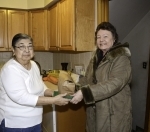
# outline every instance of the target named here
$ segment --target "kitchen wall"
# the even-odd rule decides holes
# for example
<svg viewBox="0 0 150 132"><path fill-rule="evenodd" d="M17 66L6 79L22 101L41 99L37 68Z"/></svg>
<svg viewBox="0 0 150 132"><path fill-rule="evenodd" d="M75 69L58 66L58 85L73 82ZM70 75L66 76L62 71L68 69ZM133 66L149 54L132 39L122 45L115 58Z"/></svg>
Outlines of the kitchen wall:
<svg viewBox="0 0 150 132"><path fill-rule="evenodd" d="M45 0L26 0L27 2L27 9L37 8L41 8L45 6L44 1Z"/></svg>
<svg viewBox="0 0 150 132"><path fill-rule="evenodd" d="M116 27L119 35L120 41L125 42L129 42L132 55L131 59L132 63L132 75L133 73L132 85L131 89L132 93L132 97L133 117L133 129L135 130L136 126L140 127L144 129L145 116L146 106L147 86L148 79L149 59L150 39L150 26L149 28L150 20L150 7L149 9L150 1L148 0L143 1L139 0L127 0L121 1L117 0L113 0L109 2L110 12L109 10L110 19L109 19L111 23L113 23ZM147 68L143 70L142 64L143 62L147 62Z"/></svg>
<svg viewBox="0 0 150 132"><path fill-rule="evenodd" d="M150 9L150 0L118 0L111 0L109 3L109 21L116 26L119 36L120 40L123 40L127 35L143 17L147 14Z"/></svg>
<svg viewBox="0 0 150 132"><path fill-rule="evenodd" d="M0 70L1 68L4 64L6 62L11 58L12 54L12 52L0 52Z"/></svg>
<svg viewBox="0 0 150 132"><path fill-rule="evenodd" d="M45 70L52 69L53 69L53 53L47 52L35 52L35 57L34 57L36 61L38 61L40 63L42 71L44 68ZM12 56L12 52L0 52L0 67L1 65L1 64L8 61Z"/></svg>
<svg viewBox="0 0 150 132"><path fill-rule="evenodd" d="M8 7L14 8L18 8L18 7L22 9L27 9L27 1L25 0L21 1L23 0L14 0L12 3L12 0L1 0L0 3L0 7L10 8ZM10 5L10 3L11 3L11 4Z"/></svg>
<svg viewBox="0 0 150 132"><path fill-rule="evenodd" d="M47 52L35 52L35 56L34 59L39 62L41 66L41 70L44 70L42 69L46 70L53 69L53 53Z"/></svg>
<svg viewBox="0 0 150 132"><path fill-rule="evenodd" d="M53 64L55 65L53 65L55 69L60 69L62 68L61 65L62 62L67 62L69 63L68 68L68 70L70 70L74 69L74 66L79 64L84 65L85 71L87 67L87 66L92 55L92 52L86 52L84 53L73 54L65 53L54 53L53 56Z"/></svg>
<svg viewBox="0 0 150 132"><path fill-rule="evenodd" d="M133 77L131 86L132 90L133 114L133 128L135 128L137 126L144 128L145 117L146 107L147 86L148 82L148 78L149 60L150 40L150 10L139 22L130 32L123 40L123 42L129 42L132 55L131 59L132 65L132 71ZM143 62L147 62L147 67L145 70L143 67Z"/></svg>

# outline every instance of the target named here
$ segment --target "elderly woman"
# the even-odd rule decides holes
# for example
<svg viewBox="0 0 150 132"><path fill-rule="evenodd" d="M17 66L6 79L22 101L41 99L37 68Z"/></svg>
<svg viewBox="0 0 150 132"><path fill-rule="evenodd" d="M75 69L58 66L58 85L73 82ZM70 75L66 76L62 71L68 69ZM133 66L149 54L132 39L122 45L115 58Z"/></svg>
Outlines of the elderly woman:
<svg viewBox="0 0 150 132"><path fill-rule="evenodd" d="M8 61L3 67L1 70L0 75L0 132L42 132L41 128L42 116L42 112L43 110L42 105L56 104L57 105L66 105L71 100L63 98L64 94L59 95L55 97L51 97L53 93L53 91L52 91L45 86L40 75L40 73L39 69L37 65L34 61L30 60L34 57L34 52L32 39L29 35L19 33L14 36L12 40L12 44L13 58Z"/></svg>
<svg viewBox="0 0 150 132"><path fill-rule="evenodd" d="M131 64L130 60L131 54L127 43L124 44L118 43L118 35L115 28L111 23L107 22L103 22L98 25L95 34L95 38L97 46L97 49L88 66L87 71L85 77L80 78L79 84L81 85L81 89L75 94L71 102L75 104L79 102L83 99L86 105L87 120L87 124L86 126L87 132L131 132L132 120L131 96L130 86L131 78Z"/></svg>

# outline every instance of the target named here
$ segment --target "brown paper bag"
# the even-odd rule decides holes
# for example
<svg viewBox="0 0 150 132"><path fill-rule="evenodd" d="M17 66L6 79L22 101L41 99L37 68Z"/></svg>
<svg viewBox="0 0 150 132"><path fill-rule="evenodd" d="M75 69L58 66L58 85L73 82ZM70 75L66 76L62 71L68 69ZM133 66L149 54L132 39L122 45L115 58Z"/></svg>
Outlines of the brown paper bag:
<svg viewBox="0 0 150 132"><path fill-rule="evenodd" d="M59 93L63 93L61 94L66 93L72 95L70 94L74 94L75 90L75 82L74 84L73 80L70 75L67 71L64 71L60 70L58 81L58 89Z"/></svg>

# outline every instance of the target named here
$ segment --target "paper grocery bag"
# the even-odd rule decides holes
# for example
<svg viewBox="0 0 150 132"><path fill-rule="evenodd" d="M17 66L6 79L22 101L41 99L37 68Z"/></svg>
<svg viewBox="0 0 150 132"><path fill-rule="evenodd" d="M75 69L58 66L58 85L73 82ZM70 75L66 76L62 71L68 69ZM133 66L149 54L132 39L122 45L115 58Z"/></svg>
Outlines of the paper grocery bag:
<svg viewBox="0 0 150 132"><path fill-rule="evenodd" d="M63 93L61 94L66 93L71 95L72 94L74 94L75 90L75 83L74 83L72 78L68 72L66 71L60 70L58 81L58 89L59 93Z"/></svg>

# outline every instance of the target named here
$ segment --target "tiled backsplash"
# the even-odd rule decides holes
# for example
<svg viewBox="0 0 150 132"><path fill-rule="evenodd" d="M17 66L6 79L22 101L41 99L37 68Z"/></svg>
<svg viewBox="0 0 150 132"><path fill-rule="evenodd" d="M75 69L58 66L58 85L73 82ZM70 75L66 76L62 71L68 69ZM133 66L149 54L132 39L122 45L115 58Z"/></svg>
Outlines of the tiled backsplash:
<svg viewBox="0 0 150 132"><path fill-rule="evenodd" d="M0 62L7 62L12 56L12 52L0 52Z"/></svg>
<svg viewBox="0 0 150 132"><path fill-rule="evenodd" d="M52 69L62 69L61 64L62 62L66 62L69 63L68 68L67 66L68 70L70 70L74 69L74 65L79 64L81 64L85 66L85 71L92 55L92 52L88 52L76 54L63 53L59 53L43 52L35 52L35 56L34 59L38 62L40 63L42 71L44 68L45 70ZM0 62L7 62L12 56L12 52L0 52Z"/></svg>
<svg viewBox="0 0 150 132"><path fill-rule="evenodd" d="M42 69L46 70L53 69L53 53L49 52L35 52L35 57L34 58L38 63L39 61L39 63L41 66L41 70L44 70Z"/></svg>
<svg viewBox="0 0 150 132"><path fill-rule="evenodd" d="M53 56L53 65L55 69L62 69L61 64L62 62L66 62L69 63L68 68L68 70L70 70L74 69L74 65L83 64L85 68L86 71L86 69L88 64L91 58L92 54L92 52L86 52L84 53L73 54L65 53L54 53Z"/></svg>
<svg viewBox="0 0 150 132"><path fill-rule="evenodd" d="M46 69L44 70L53 69L53 53L47 52L35 52L35 56L34 59L38 62L40 63L41 67L41 69ZM0 52L0 63L7 62L12 56L12 52Z"/></svg>

